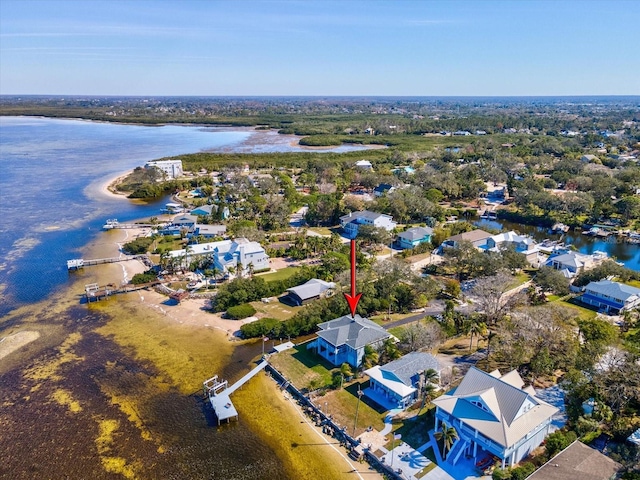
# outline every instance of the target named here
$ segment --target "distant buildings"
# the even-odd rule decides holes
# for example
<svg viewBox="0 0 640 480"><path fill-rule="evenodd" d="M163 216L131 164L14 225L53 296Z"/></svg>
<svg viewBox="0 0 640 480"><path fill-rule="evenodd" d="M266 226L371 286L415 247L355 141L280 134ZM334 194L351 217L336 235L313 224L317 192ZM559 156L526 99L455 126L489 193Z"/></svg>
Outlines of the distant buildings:
<svg viewBox="0 0 640 480"><path fill-rule="evenodd" d="M478 229L469 232L465 232L448 238L443 242L442 246L450 248L457 248L460 242L467 241L471 243L474 247L479 248L486 244L487 240L493 235L485 231Z"/></svg>
<svg viewBox="0 0 640 480"><path fill-rule="evenodd" d="M357 236L360 225L371 225L379 228L383 228L389 231L393 230L397 225L391 216L384 214L377 213L365 210L365 211L352 212L344 216L340 217L340 224L346 237L352 239Z"/></svg>
<svg viewBox="0 0 640 480"><path fill-rule="evenodd" d="M369 171L373 170L373 168L371 162L367 160L360 160L356 162L355 166L358 168L365 170L369 170Z"/></svg>
<svg viewBox="0 0 640 480"><path fill-rule="evenodd" d="M157 168L163 172L167 179L174 179L183 176L183 168L181 160L158 160L156 161L150 161L145 164L145 168Z"/></svg>
<svg viewBox="0 0 640 480"><path fill-rule="evenodd" d="M379 197L381 197L387 194L392 192L396 189L393 185L385 183L381 183L376 187L374 189L374 196Z"/></svg>
<svg viewBox="0 0 640 480"><path fill-rule="evenodd" d="M429 243L433 234L433 229L429 227L413 227L399 234L398 233L397 242L400 248L405 249L411 249L423 243Z"/></svg>

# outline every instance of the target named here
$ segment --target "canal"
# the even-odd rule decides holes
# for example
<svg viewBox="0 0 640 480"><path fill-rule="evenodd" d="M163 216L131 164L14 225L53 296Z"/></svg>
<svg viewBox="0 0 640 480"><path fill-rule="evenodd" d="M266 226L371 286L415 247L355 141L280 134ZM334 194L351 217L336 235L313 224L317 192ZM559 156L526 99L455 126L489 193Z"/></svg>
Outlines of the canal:
<svg viewBox="0 0 640 480"><path fill-rule="evenodd" d="M604 251L611 257L620 262L630 269L640 271L640 245L626 242L624 238L613 235L605 238L592 237L582 234L581 230L571 230L564 234L550 234L547 228L520 224L504 220L493 220L481 219L473 224L479 228L504 231L512 230L522 234L531 235L538 243L545 239L560 240L567 245L573 245L580 253L591 254L596 251Z"/></svg>

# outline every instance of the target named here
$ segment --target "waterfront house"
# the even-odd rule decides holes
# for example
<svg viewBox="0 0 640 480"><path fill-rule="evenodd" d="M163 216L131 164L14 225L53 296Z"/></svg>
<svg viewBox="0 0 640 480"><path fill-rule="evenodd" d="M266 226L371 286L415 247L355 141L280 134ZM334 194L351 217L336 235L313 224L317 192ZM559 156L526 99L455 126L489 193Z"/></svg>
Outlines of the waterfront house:
<svg viewBox="0 0 640 480"><path fill-rule="evenodd" d="M269 257L266 253L265 249L257 242L249 240L245 238L238 238L233 241L229 240L221 242L215 242L218 244L213 253L214 266L222 272L226 273L230 272L230 268L235 269L237 275L245 275L252 272L257 272L266 270L270 268L269 261Z"/></svg>
<svg viewBox="0 0 640 480"><path fill-rule="evenodd" d="M539 469L526 479L529 480L612 480L618 477L618 472L622 469L622 465L596 450L578 440L577 440L552 458Z"/></svg>
<svg viewBox="0 0 640 480"><path fill-rule="evenodd" d="M194 228L197 223L198 219L196 215L188 214L184 214L176 217L171 222L174 226L183 227Z"/></svg>
<svg viewBox="0 0 640 480"><path fill-rule="evenodd" d="M181 160L158 160L154 161L150 161L145 164L145 169L155 168L161 171L167 179L173 179L178 178L183 176L183 166Z"/></svg>
<svg viewBox="0 0 640 480"><path fill-rule="evenodd" d="M608 280L602 280L596 282L592 281L585 287L583 295L579 297L582 302L596 307L609 314L616 315L624 311L629 310L640 306L640 289L635 287Z"/></svg>
<svg viewBox="0 0 640 480"><path fill-rule="evenodd" d="M387 194L392 192L396 189L393 185L385 183L381 183L381 184L374 188L374 196L379 197L381 197Z"/></svg>
<svg viewBox="0 0 640 480"><path fill-rule="evenodd" d="M400 248L405 249L411 249L423 243L430 243L433 232L433 229L429 227L413 227L399 234L398 233L397 242Z"/></svg>
<svg viewBox="0 0 640 480"><path fill-rule="evenodd" d="M357 369L362 363L367 344L374 347L381 346L383 342L392 336L384 328L366 318L356 314L354 318L347 315L319 324L318 338L309 344L308 348L312 348L322 357L334 366L338 366L347 363Z"/></svg>
<svg viewBox="0 0 640 480"><path fill-rule="evenodd" d="M246 275L252 271L256 272L265 270L269 268L269 257L259 243L250 241L245 238L239 238L234 240L224 240L216 242L188 245L187 249L174 250L169 252L170 257L178 259L182 259L183 266L188 266L192 259L199 256L208 255L219 272L228 273L230 268L233 268L237 274Z"/></svg>
<svg viewBox="0 0 640 480"><path fill-rule="evenodd" d="M499 252L501 249L508 248L513 248L516 252L524 254L529 264L536 266L538 266L540 262L538 249L535 240L529 236L524 235L520 235L513 231L508 231L510 232L501 233L488 238L483 248L489 251Z"/></svg>
<svg viewBox="0 0 640 480"><path fill-rule="evenodd" d="M516 370L503 375L497 370L490 373L486 373L472 366L457 387L432 401L436 405L435 424L437 430L443 424L456 430L458 437L447 455L446 461L455 465L463 455L479 460L490 454L501 459L502 467L510 466L518 463L540 445L551 431L551 419L558 409L537 397L535 391L531 386L524 388L524 382Z"/></svg>
<svg viewBox="0 0 640 480"><path fill-rule="evenodd" d="M207 216L211 215L213 209L213 205L203 205L194 209L189 212L193 215L200 216Z"/></svg>
<svg viewBox="0 0 640 480"><path fill-rule="evenodd" d="M299 306L306 304L314 300L328 295L337 285L333 282L328 282L314 278L301 285L287 289L288 295L284 298L291 304Z"/></svg>
<svg viewBox="0 0 640 480"><path fill-rule="evenodd" d="M475 247L480 249L485 245L487 241L492 235L485 231L480 229L476 229L471 231L462 233L448 238L443 242L442 246L445 248L457 248L460 242L467 241L471 243Z"/></svg>
<svg viewBox="0 0 640 480"><path fill-rule="evenodd" d="M591 269L599 265L609 257L606 253L597 251L590 255L577 252L563 250L565 251L559 251L551 255L546 262L546 266L550 266L555 269L562 271L566 277L571 278L575 276L583 271Z"/></svg>
<svg viewBox="0 0 640 480"><path fill-rule="evenodd" d="M393 230L397 224L391 216L365 210L365 211L352 212L344 216L340 217L340 224L345 237L352 239L356 237L358 233L358 229L360 225L371 225L378 228L383 228L389 231Z"/></svg>
<svg viewBox="0 0 640 480"><path fill-rule="evenodd" d="M430 369L440 373L441 367L435 357L428 353L412 352L398 359L381 366L377 365L363 372L370 377L370 386L364 390L364 394L386 408L406 408L418 399L421 376L424 372Z"/></svg>

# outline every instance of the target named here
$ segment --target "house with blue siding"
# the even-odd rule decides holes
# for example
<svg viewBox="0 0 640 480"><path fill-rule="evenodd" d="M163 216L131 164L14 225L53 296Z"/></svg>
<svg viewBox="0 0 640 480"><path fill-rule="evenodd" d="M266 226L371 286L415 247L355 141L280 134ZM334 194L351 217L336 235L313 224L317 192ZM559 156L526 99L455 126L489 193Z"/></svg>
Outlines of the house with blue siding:
<svg viewBox="0 0 640 480"><path fill-rule="evenodd" d="M413 227L399 234L398 233L397 242L400 248L405 249L411 249L423 243L429 243L433 234L433 229L429 227Z"/></svg>
<svg viewBox="0 0 640 480"><path fill-rule="evenodd" d="M616 315L623 311L632 309L640 306L640 289L635 287L608 280L602 280L596 282L592 281L585 287L583 295L578 298L582 302L596 307L610 314Z"/></svg>
<svg viewBox="0 0 640 480"><path fill-rule="evenodd" d="M354 317L346 315L330 321L319 324L318 338L308 345L308 349L314 349L316 353L333 365L337 366L347 363L357 369L362 363L365 351L365 347L369 345L375 348L379 346L391 336L383 327L357 314Z"/></svg>
<svg viewBox="0 0 640 480"><path fill-rule="evenodd" d="M441 367L435 357L429 353L417 352L412 352L382 366L377 365L363 372L370 377L370 386L364 390L364 394L385 408L392 409L398 408L405 409L418 399L420 383L420 378L423 372L432 369L440 375Z"/></svg>
<svg viewBox="0 0 640 480"><path fill-rule="evenodd" d="M437 432L443 424L456 430L458 437L446 457L446 462L455 465L463 455L479 460L489 455L493 455L501 459L503 468L517 464L537 448L552 431L552 417L559 409L538 398L532 386L524 388L524 382L516 369L502 376L497 369L489 374L472 366L457 387L432 401L436 405L435 426Z"/></svg>

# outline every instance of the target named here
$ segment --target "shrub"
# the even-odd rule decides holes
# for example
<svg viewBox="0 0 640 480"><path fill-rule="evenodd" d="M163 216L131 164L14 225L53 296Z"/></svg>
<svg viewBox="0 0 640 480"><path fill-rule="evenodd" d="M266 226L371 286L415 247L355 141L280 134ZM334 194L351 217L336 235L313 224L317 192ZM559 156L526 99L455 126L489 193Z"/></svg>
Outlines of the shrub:
<svg viewBox="0 0 640 480"><path fill-rule="evenodd" d="M132 284L137 285L151 282L157 279L157 273L153 270L149 270L143 273L138 273L134 275L131 281Z"/></svg>
<svg viewBox="0 0 640 480"><path fill-rule="evenodd" d="M242 304L229 308L226 313L228 317L232 318L237 320L246 318L251 316L255 314L256 312L255 308L249 304Z"/></svg>
<svg viewBox="0 0 640 480"><path fill-rule="evenodd" d="M522 465L511 470L511 480L524 480L535 471L535 466L530 463L523 463Z"/></svg>
<svg viewBox="0 0 640 480"><path fill-rule="evenodd" d="M148 249L153 242L153 239L150 237L141 237L134 240L123 245L122 250L126 253L134 255L142 254L146 253Z"/></svg>

